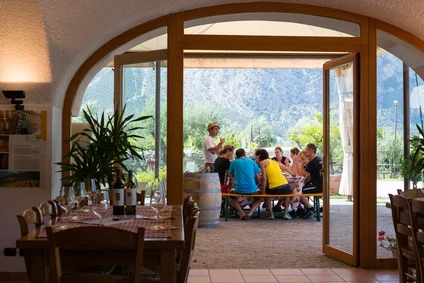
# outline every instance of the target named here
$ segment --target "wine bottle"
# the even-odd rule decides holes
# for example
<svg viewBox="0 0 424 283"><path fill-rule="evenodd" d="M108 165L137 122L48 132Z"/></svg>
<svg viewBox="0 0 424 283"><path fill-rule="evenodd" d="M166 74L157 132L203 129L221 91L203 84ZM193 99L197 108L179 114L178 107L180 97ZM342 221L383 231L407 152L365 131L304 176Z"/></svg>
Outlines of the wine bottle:
<svg viewBox="0 0 424 283"><path fill-rule="evenodd" d="M113 185L113 215L124 215L124 185L121 178L121 168L117 168L116 171L115 175L116 179Z"/></svg>
<svg viewBox="0 0 424 283"><path fill-rule="evenodd" d="M136 206L137 202L136 187L134 182L133 181L133 174L132 170L128 170L128 179L125 185L124 184L125 194L125 215L136 215Z"/></svg>

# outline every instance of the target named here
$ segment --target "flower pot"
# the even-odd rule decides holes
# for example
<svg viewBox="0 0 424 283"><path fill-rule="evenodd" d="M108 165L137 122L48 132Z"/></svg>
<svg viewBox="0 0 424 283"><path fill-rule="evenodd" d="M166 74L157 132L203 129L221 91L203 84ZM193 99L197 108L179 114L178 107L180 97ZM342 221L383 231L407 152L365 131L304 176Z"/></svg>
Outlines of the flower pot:
<svg viewBox="0 0 424 283"><path fill-rule="evenodd" d="M330 175L329 190L331 195L336 194L340 193L339 192L341 177L341 175Z"/></svg>
<svg viewBox="0 0 424 283"><path fill-rule="evenodd" d="M395 249L396 250L391 250L393 258L397 258L397 250Z"/></svg>

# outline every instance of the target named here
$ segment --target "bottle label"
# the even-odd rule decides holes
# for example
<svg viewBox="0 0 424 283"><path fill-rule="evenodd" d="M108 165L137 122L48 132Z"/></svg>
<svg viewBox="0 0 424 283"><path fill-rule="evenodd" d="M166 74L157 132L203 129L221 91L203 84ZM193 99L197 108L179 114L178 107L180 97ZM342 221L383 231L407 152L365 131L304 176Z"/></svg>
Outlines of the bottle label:
<svg viewBox="0 0 424 283"><path fill-rule="evenodd" d="M113 206L124 206L124 190L122 189L113 189Z"/></svg>
<svg viewBox="0 0 424 283"><path fill-rule="evenodd" d="M134 187L133 189L129 189L125 190L125 205L130 206L135 206L137 203L137 199L136 190Z"/></svg>

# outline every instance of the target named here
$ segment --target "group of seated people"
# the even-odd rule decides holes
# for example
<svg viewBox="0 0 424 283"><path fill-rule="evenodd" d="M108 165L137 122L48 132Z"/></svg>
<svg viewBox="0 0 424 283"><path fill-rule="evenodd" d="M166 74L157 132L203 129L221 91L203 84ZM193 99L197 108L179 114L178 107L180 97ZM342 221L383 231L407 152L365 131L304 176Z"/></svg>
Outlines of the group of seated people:
<svg viewBox="0 0 424 283"><path fill-rule="evenodd" d="M322 159L316 155L317 149L316 144L307 144L304 151L300 152L298 148L291 148L289 158L283 156L283 150L279 147L275 147L275 157L271 159L266 149L259 149L255 150L253 159L247 157L244 148L236 149L231 145L226 145L221 151L219 156L214 163L215 170L219 175L222 188L226 191L247 195L251 194L278 195L291 194L292 190L284 174L288 174L294 176L304 176L304 185L301 191L309 193L322 193ZM283 220L289 220L298 213L294 211L289 214L290 197L286 197L278 202L274 208L271 207L271 197L263 197L268 212L268 219L275 220L274 211L281 211L281 205L284 201L284 209ZM238 211L241 220L248 220L261 203L263 198L257 197L253 199L253 203L249 203L250 209L248 213L245 213L240 204L238 198L232 198L230 202L231 206ZM300 202L304 207L300 216L305 219L310 218L315 213L315 209L305 197L301 197ZM235 160L232 160L234 155L235 150Z"/></svg>

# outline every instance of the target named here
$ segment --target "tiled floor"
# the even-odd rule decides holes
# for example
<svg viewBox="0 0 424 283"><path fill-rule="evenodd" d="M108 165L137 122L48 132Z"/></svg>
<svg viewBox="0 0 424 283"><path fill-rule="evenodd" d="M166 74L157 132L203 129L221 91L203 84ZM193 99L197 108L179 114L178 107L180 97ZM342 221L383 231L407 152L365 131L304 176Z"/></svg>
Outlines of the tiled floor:
<svg viewBox="0 0 424 283"><path fill-rule="evenodd" d="M362 283L399 283L397 270L367 270L352 268L338 268L330 269L307 268L303 269L208 269L203 269L191 270L189 276L188 283L265 283L272 282L279 283L288 282L292 283L303 282L339 282ZM29 281L23 279L18 277L10 280L0 280L0 283L28 283Z"/></svg>
<svg viewBox="0 0 424 283"><path fill-rule="evenodd" d="M273 282L277 283L288 282L329 282L376 283L380 282L389 283L398 283L398 270L365 270L352 268L340 269L336 268L334 269L241 269L199 270L191 270L189 276L188 283L245 283L256 282L260 283Z"/></svg>

